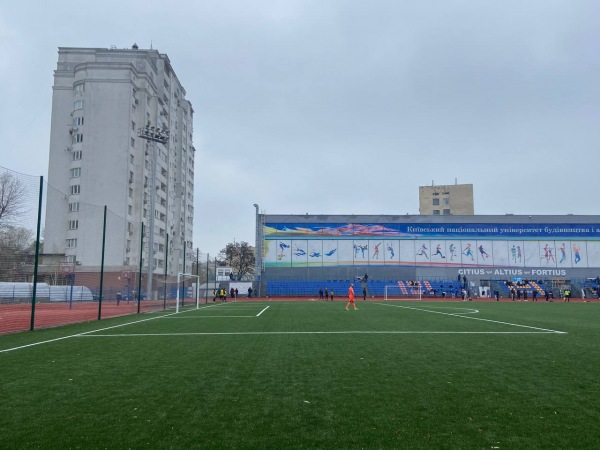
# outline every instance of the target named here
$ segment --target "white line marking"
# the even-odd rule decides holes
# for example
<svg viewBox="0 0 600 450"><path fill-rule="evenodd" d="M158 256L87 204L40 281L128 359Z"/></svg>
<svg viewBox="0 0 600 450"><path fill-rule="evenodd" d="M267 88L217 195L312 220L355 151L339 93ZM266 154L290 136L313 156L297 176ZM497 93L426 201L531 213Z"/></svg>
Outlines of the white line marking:
<svg viewBox="0 0 600 450"><path fill-rule="evenodd" d="M259 317L263 312L267 310L270 306L266 306L265 308L256 315L256 317Z"/></svg>
<svg viewBox="0 0 600 450"><path fill-rule="evenodd" d="M257 316L250 316L222 315L206 315L202 316L198 315L196 315L192 317L163 317L166 319L176 320L189 319L195 320L196 319L223 318L254 318Z"/></svg>
<svg viewBox="0 0 600 450"><path fill-rule="evenodd" d="M438 314L461 318L501 324L517 327L519 327L543 331L543 332L561 334L568 334L567 332L548 329L543 328L524 325L486 319L481 318L477 317L471 317L462 315L429 310L427 309L404 306L388 304L386 303L374 303L374 304L382 306L396 307L401 308Z"/></svg>
<svg viewBox="0 0 600 450"><path fill-rule="evenodd" d="M498 334L502 335L519 334L554 334L557 332L547 331L376 331L370 330L368 331L293 331L269 332L224 332L170 333L151 333L129 334L98 334L78 335L74 337L145 337L184 336L210 336L233 335L322 335L361 334L481 334L494 335Z"/></svg>
<svg viewBox="0 0 600 450"><path fill-rule="evenodd" d="M102 331L140 323L152 320L159 319L173 315L178 313L170 313L170 314L158 316L153 317L136 321L103 328L99 329L66 336L61 337L44 341L37 342L16 347L0 350L0 353L8 352L22 349L39 345L44 344L55 342L75 337L79 337ZM186 311L182 311L179 313L194 311L192 310L187 310Z"/></svg>

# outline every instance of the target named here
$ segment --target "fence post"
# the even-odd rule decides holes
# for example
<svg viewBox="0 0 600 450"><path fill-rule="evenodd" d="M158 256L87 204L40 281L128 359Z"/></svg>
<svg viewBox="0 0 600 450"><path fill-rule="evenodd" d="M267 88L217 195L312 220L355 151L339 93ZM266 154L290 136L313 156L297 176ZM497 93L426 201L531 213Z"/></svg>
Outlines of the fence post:
<svg viewBox="0 0 600 450"><path fill-rule="evenodd" d="M138 308L137 313L139 314L140 312L141 294L141 288L142 268L143 256L144 230L144 226L143 222L141 222L140 245L139 265L138 286Z"/></svg>
<svg viewBox="0 0 600 450"><path fill-rule="evenodd" d="M101 260L100 280L99 295L98 316L98 320L101 320L101 313L103 294L103 279L104 273L105 251L106 224L107 216L107 205L104 206L103 227L102 247Z"/></svg>
<svg viewBox="0 0 600 450"><path fill-rule="evenodd" d="M164 285L163 304L163 309L166 309L167 287L168 265L168 256L169 234L167 231L166 236L165 257L165 264L164 281Z"/></svg>
<svg viewBox="0 0 600 450"><path fill-rule="evenodd" d="M30 331L34 331L35 311L37 288L38 274L40 241L41 229L42 206L43 192L43 175L40 179L38 210L38 218L37 222L36 243L35 255L34 270L33 282L32 303L31 314Z"/></svg>

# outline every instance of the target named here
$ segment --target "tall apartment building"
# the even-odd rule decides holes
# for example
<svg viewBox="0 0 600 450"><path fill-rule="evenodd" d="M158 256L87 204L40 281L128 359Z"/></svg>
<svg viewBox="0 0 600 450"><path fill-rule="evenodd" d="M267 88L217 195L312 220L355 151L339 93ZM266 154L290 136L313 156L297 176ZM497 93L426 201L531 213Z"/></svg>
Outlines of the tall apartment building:
<svg viewBox="0 0 600 450"><path fill-rule="evenodd" d="M53 88L48 184L65 195L48 195L44 235L44 253L64 253L67 261L89 269L100 266L103 211L105 204L110 211L105 254L105 268L138 270L141 255L144 271L163 274L167 265L169 274L191 271L193 248L194 186L193 108L166 55L152 49L144 50L134 45L131 49L79 48L60 47ZM170 131L164 144L141 138L139 132L147 126ZM140 238L143 222L145 228L143 249Z"/></svg>
<svg viewBox="0 0 600 450"><path fill-rule="evenodd" d="M419 213L422 215L474 215L473 184L436 185L429 186L419 186Z"/></svg>

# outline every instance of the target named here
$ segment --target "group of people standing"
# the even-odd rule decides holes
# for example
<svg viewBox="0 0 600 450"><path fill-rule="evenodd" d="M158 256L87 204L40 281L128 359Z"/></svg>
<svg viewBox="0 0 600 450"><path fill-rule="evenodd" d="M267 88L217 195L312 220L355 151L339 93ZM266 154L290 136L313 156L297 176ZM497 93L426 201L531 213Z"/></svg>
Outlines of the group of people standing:
<svg viewBox="0 0 600 450"><path fill-rule="evenodd" d="M321 300L328 301L326 300L334 301L334 291L332 290L328 290L328 288L323 289L325 290L321 289L319 291L319 300Z"/></svg>

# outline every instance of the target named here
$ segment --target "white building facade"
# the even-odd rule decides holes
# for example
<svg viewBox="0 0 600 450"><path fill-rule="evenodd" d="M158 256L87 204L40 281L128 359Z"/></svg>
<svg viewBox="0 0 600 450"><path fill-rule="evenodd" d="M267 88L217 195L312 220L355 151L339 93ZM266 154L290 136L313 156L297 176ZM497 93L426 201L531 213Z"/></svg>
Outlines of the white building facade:
<svg viewBox="0 0 600 450"><path fill-rule="evenodd" d="M67 261L88 270L100 266L104 205L108 212L104 267L136 271L141 266L144 272L175 274L190 272L193 258L194 182L193 110L167 56L153 49L143 50L134 45L131 49L75 48L59 48L58 65L54 75L48 184L61 195L47 195L44 237L44 253L64 253ZM141 138L139 131L147 126L169 132L165 144ZM141 237L142 223L144 228L143 244Z"/></svg>

